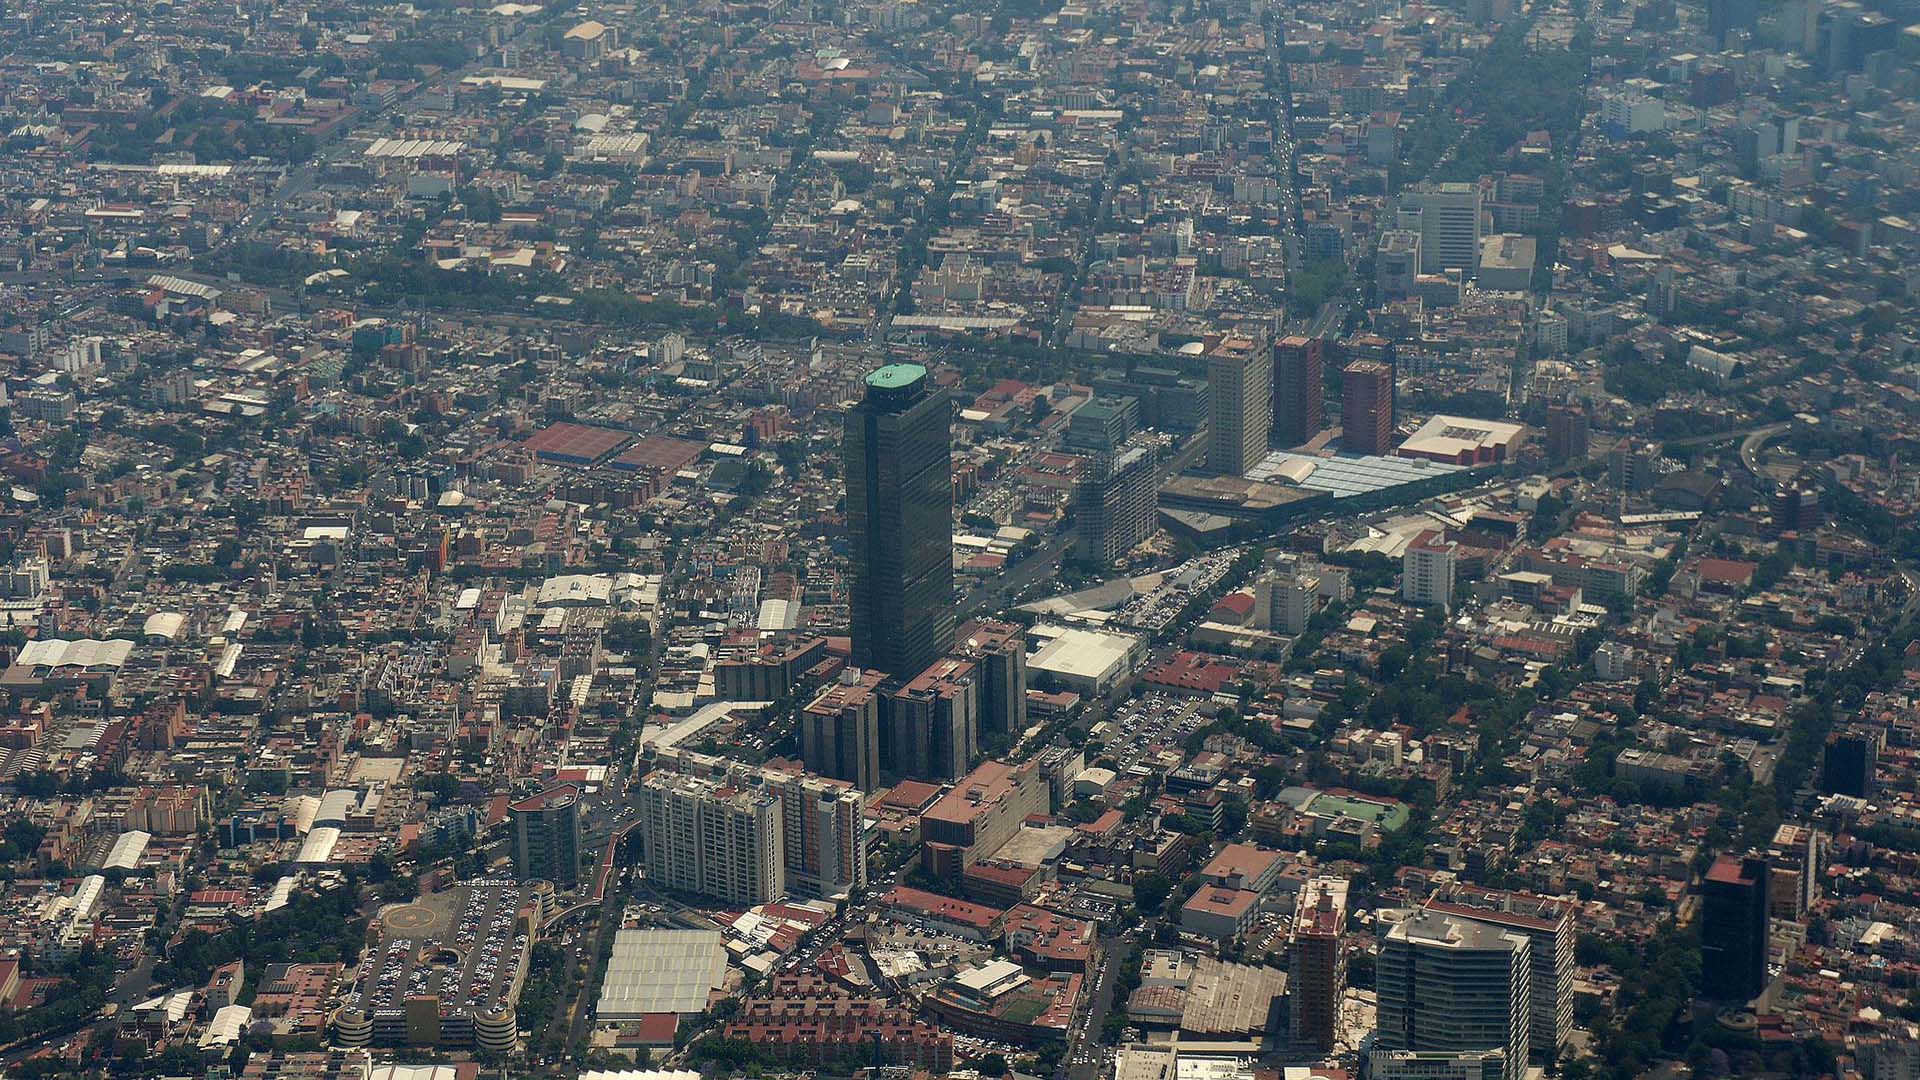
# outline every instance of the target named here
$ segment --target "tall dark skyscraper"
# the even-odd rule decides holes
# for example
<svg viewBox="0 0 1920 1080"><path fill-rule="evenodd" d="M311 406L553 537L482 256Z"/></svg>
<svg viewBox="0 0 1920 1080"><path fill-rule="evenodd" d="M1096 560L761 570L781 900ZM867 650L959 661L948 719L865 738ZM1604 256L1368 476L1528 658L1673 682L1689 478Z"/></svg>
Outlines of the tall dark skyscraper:
<svg viewBox="0 0 1920 1080"><path fill-rule="evenodd" d="M1710 867L1703 886L1701 924L1703 997L1727 1001L1746 1001L1762 993L1767 982L1769 865L1764 858L1720 855Z"/></svg>
<svg viewBox="0 0 1920 1080"><path fill-rule="evenodd" d="M1757 29L1760 5L1754 0L1708 0L1709 31L1715 44L1724 44L1728 32L1737 29L1751 32Z"/></svg>
<svg viewBox="0 0 1920 1080"><path fill-rule="evenodd" d="M1295 335L1283 338L1274 345L1273 411L1272 440L1276 446L1291 447L1307 442L1320 432L1324 424L1325 385L1323 381L1322 344L1319 339Z"/></svg>
<svg viewBox="0 0 1920 1080"><path fill-rule="evenodd" d="M1390 365L1372 360L1357 360L1344 367L1342 380L1343 412L1343 447L1352 454L1387 455L1393 453L1394 410L1393 406L1394 372Z"/></svg>
<svg viewBox="0 0 1920 1080"><path fill-rule="evenodd" d="M946 390L933 388L926 368L912 364L889 364L866 378L866 397L847 414L843 447L851 570L852 662L905 679L918 675L953 645L955 624L952 565L951 404Z"/></svg>
<svg viewBox="0 0 1920 1080"><path fill-rule="evenodd" d="M1820 789L1826 792L1864 798L1871 794L1877 765L1878 740L1871 734L1863 731L1843 731L1832 733L1825 746Z"/></svg>
<svg viewBox="0 0 1920 1080"><path fill-rule="evenodd" d="M1586 458L1590 451L1590 420L1584 409L1577 406L1561 405L1549 408L1547 420L1547 442L1549 459L1556 463Z"/></svg>

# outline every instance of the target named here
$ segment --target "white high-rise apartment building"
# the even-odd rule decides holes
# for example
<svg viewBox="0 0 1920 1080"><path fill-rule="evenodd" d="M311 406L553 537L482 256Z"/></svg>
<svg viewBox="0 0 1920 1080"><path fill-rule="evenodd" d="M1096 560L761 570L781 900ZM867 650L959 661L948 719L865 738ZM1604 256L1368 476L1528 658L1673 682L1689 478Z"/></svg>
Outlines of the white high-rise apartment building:
<svg viewBox="0 0 1920 1080"><path fill-rule="evenodd" d="M1450 610L1456 581L1457 545L1444 539L1444 534L1437 530L1427 530L1415 537L1403 553L1402 597L1410 603Z"/></svg>
<svg viewBox="0 0 1920 1080"><path fill-rule="evenodd" d="M1320 580L1311 573L1276 571L1262 576L1256 584L1256 622L1260 627L1284 634L1296 636L1305 632L1309 622L1318 609Z"/></svg>
<svg viewBox="0 0 1920 1080"><path fill-rule="evenodd" d="M777 899L786 893L782 802L763 786L743 785L657 770L642 780L637 801L647 872L653 883L664 888L701 895L726 902L751 905Z"/></svg>
<svg viewBox="0 0 1920 1080"><path fill-rule="evenodd" d="M1552 1063L1572 1038L1576 932L1572 917L1577 909L1574 904L1561 900L1456 883L1427 898L1426 909L1528 936L1532 946L1532 1019L1529 1047L1536 1065Z"/></svg>

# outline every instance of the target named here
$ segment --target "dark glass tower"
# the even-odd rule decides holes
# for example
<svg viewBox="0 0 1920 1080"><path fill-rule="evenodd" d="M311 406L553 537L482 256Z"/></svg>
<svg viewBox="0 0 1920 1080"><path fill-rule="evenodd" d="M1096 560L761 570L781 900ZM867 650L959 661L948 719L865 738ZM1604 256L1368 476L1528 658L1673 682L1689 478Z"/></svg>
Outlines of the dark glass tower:
<svg viewBox="0 0 1920 1080"><path fill-rule="evenodd" d="M866 378L866 397L847 414L843 447L848 531L850 540L852 661L858 666L879 669L901 679L911 679L953 646L955 622L952 564L951 406L947 392L932 387L926 368L912 363L882 366Z"/></svg>
<svg viewBox="0 0 1920 1080"><path fill-rule="evenodd" d="M1270 436L1274 444L1281 447L1293 447L1307 442L1319 434L1324 425L1323 353L1320 339L1296 335L1283 338L1274 345L1273 402L1273 423Z"/></svg>
<svg viewBox="0 0 1920 1080"><path fill-rule="evenodd" d="M1766 988L1769 934L1768 913L1769 864L1763 858L1720 855L1707 872L1703 886L1701 923L1703 996L1715 1000L1748 1001Z"/></svg>

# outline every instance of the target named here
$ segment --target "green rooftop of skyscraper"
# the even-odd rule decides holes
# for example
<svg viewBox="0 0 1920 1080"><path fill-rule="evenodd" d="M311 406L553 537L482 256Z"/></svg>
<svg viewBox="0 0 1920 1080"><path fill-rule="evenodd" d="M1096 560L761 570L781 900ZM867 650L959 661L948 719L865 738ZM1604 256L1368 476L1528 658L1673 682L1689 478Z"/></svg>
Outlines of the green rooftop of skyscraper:
<svg viewBox="0 0 1920 1080"><path fill-rule="evenodd" d="M928 371L923 365L908 363L896 363L884 366L869 374L866 379L867 385L877 389L900 389L911 385L916 381L925 377Z"/></svg>

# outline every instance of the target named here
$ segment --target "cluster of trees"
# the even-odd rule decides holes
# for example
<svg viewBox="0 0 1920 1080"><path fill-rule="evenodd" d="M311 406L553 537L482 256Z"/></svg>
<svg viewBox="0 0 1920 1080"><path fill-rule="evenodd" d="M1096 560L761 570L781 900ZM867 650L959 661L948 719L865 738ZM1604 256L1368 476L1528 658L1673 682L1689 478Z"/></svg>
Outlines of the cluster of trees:
<svg viewBox="0 0 1920 1080"><path fill-rule="evenodd" d="M877 179L877 173L871 165L861 161L854 161L830 166L841 182L844 192L850 196L857 196L869 190Z"/></svg>
<svg viewBox="0 0 1920 1080"><path fill-rule="evenodd" d="M1598 1070L1583 1058L1562 1070L1562 1076L1591 1075L1595 1072L1620 1079L1636 1076L1662 1057L1670 1033L1682 1019L1701 977L1701 953L1697 933L1669 926L1639 949L1619 939L1582 935L1577 944L1576 960L1583 965L1606 964L1622 978L1613 1015L1596 1023Z"/></svg>
<svg viewBox="0 0 1920 1080"><path fill-rule="evenodd" d="M517 1022L521 1033L531 1036L527 1051L536 1056L552 1056L565 1050L565 1031L563 1009L576 981L571 961L559 946L549 941L540 941L533 945L529 961L528 976L517 1005Z"/></svg>
<svg viewBox="0 0 1920 1080"><path fill-rule="evenodd" d="M1866 501L1843 484L1831 483L1823 486L1822 497L1833 512L1836 520L1859 532L1862 536L1894 557L1904 561L1920 560L1920 530L1901 522L1884 508Z"/></svg>
<svg viewBox="0 0 1920 1080"><path fill-rule="evenodd" d="M724 1074L734 1074L774 1068L783 1063L785 1058L768 1047L745 1039L714 1036L698 1040L692 1045L688 1053L693 1061L713 1066ZM856 1057L850 1064L866 1064ZM840 1069L829 1069L830 1074L839 1075ZM846 1073L850 1075L853 1069L846 1069Z"/></svg>
<svg viewBox="0 0 1920 1080"><path fill-rule="evenodd" d="M1347 269L1343 260L1335 258L1311 261L1289 277L1288 284L1288 302L1294 315L1305 318L1315 314L1326 301L1334 296L1346 281Z"/></svg>
<svg viewBox="0 0 1920 1080"><path fill-rule="evenodd" d="M71 772L64 778L51 771L42 769L20 774L14 781L16 791L21 795L33 798L49 798L59 795L80 795L126 783L125 775L117 770L82 770Z"/></svg>
<svg viewBox="0 0 1920 1080"><path fill-rule="evenodd" d="M603 635L603 642L607 648L630 655L646 652L651 646L652 636L650 624L644 617L632 616L618 618L609 623Z"/></svg>
<svg viewBox="0 0 1920 1080"><path fill-rule="evenodd" d="M113 962L110 956L102 953L89 941L82 948L71 966L59 973L60 979L44 996L40 1004L26 1011L0 1010L0 1046L10 1046L18 1042L76 1029L90 1020L105 1001L112 985Z"/></svg>
<svg viewBox="0 0 1920 1080"><path fill-rule="evenodd" d="M1787 545L1776 545L1773 551L1763 558L1758 565L1753 578L1752 586L1755 591L1770 589L1782 580L1794 569L1796 562L1792 551Z"/></svg>
<svg viewBox="0 0 1920 1080"><path fill-rule="evenodd" d="M101 124L87 142L94 158L123 163L140 163L150 160L162 135L173 132L172 147L190 149L201 162L228 162L256 154L299 164L311 157L316 146L311 135L301 129L265 124L247 107L211 98L196 96L181 99L170 112L150 111L133 125Z"/></svg>
<svg viewBox="0 0 1920 1080"><path fill-rule="evenodd" d="M14 862L31 856L37 851L45 833L44 829L23 817L8 822L0 833L0 862Z"/></svg>
<svg viewBox="0 0 1920 1080"><path fill-rule="evenodd" d="M1131 995L1140 985L1145 952L1143 944L1136 940L1121 960L1115 976L1112 1003L1103 1021L1101 1036L1104 1042L1114 1045L1119 1044L1129 1020L1125 1005ZM1136 882L1136 897L1139 890Z"/></svg>
<svg viewBox="0 0 1920 1080"><path fill-rule="evenodd" d="M1809 698L1791 713L1789 735L1774 774L1775 801L1780 812L1789 809L1819 762L1837 711L1857 708L1871 691L1891 686L1903 671L1903 652L1920 634L1920 623L1906 622L1868 647L1854 663L1827 678Z"/></svg>
<svg viewBox="0 0 1920 1080"><path fill-rule="evenodd" d="M278 963L317 962L355 963L364 943L367 923L358 913L358 888L351 886L317 894L296 893L286 906L253 922L212 935L197 930L189 931L152 973L156 983L171 986L196 985L203 983L216 968L235 959L246 960L250 981L263 966Z"/></svg>
<svg viewBox="0 0 1920 1080"><path fill-rule="evenodd" d="M1363 552L1333 552L1322 557L1322 561L1349 570L1349 578L1355 593L1361 593L1394 586L1398 581L1399 567L1385 555L1373 551Z"/></svg>
<svg viewBox="0 0 1920 1080"><path fill-rule="evenodd" d="M1688 549L1688 540L1683 536L1674 546L1667 558L1661 561L1650 576L1641 594L1650 599L1657 599L1664 596L1670 586L1672 578L1683 560Z"/></svg>
<svg viewBox="0 0 1920 1080"><path fill-rule="evenodd" d="M478 271L445 271L400 256L384 255L358 258L348 267L354 279L364 283L363 300L372 305L411 305L423 302L469 310L498 311L513 310L537 295L565 293L566 288L558 278L550 274L494 275Z"/></svg>
<svg viewBox="0 0 1920 1080"><path fill-rule="evenodd" d="M1654 405L1670 393L1717 389L1720 383L1711 375L1688 366L1680 356L1663 356L1659 362L1644 361L1631 346L1621 343L1604 358L1603 379L1607 391L1638 405Z"/></svg>
<svg viewBox="0 0 1920 1080"><path fill-rule="evenodd" d="M244 243L219 249L196 257L194 262L195 268L203 273L218 274L238 273L248 282L260 285L293 286L312 274L327 268L330 264L304 252L258 243Z"/></svg>
<svg viewBox="0 0 1920 1080"><path fill-rule="evenodd" d="M1442 100L1416 123L1393 171L1395 185L1434 174L1439 179L1473 179L1498 170L1501 154L1534 130L1548 130L1558 147L1576 131L1583 108L1584 87L1591 51L1590 35L1577 34L1569 49L1530 43L1531 17L1511 23L1476 60L1468 72L1449 86ZM1460 118L1473 117L1471 128Z"/></svg>
<svg viewBox="0 0 1920 1080"><path fill-rule="evenodd" d="M344 58L330 52L320 57L301 56L288 53L269 53L246 51L218 52L206 49L195 59L210 70L217 71L228 84L242 87L265 83L283 86L297 85L301 74L309 67L318 66L322 68L321 76L342 74L348 69Z"/></svg>
<svg viewBox="0 0 1920 1080"><path fill-rule="evenodd" d="M643 301L629 294L615 290L589 290L576 296L570 313L585 320L627 326L671 326L703 334L716 332L721 322L719 309L708 306L690 306L668 301Z"/></svg>
<svg viewBox="0 0 1920 1080"><path fill-rule="evenodd" d="M950 217L950 203L957 177L950 175L942 178L926 200L925 209L898 249L897 263L899 286L893 299L893 309L898 314L911 314L914 310L912 287L920 271L927 264L928 243L944 227ZM960 144L955 148L953 157L956 162L968 161L974 143L985 134L988 117L984 111L976 111Z"/></svg>
<svg viewBox="0 0 1920 1080"><path fill-rule="evenodd" d="M376 44L376 51L384 68L392 65L394 69L416 74L423 65L445 69L461 66L472 54L471 46L462 39L433 36L424 36Z"/></svg>
<svg viewBox="0 0 1920 1080"><path fill-rule="evenodd" d="M439 807L451 801L460 793L461 783L458 777L446 772L438 772L416 779L414 785L416 791L426 796L431 806Z"/></svg>
<svg viewBox="0 0 1920 1080"><path fill-rule="evenodd" d="M469 185L461 188L458 193L459 202L464 209L466 220L485 223L497 223L502 216L503 208L498 195L490 188Z"/></svg>
<svg viewBox="0 0 1920 1080"><path fill-rule="evenodd" d="M1432 732L1463 707L1471 706L1478 713L1503 700L1497 688L1480 680L1470 679L1458 672L1443 673L1430 648L1441 628L1435 619L1426 616L1411 627L1406 641L1381 653L1375 673L1383 684L1365 704L1368 723L1377 728L1404 723L1423 736ZM1527 700L1519 707L1522 715L1532 700ZM1515 701L1526 695L1514 695Z"/></svg>

